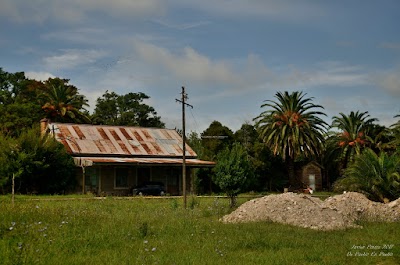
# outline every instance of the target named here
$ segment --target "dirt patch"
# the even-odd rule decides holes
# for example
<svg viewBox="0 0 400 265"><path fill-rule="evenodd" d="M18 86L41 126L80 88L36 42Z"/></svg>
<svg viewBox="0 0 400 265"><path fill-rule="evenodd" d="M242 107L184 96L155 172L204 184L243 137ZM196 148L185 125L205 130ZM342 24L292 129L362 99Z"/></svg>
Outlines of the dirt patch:
<svg viewBox="0 0 400 265"><path fill-rule="evenodd" d="M323 201L318 198L303 194L287 193L276 195L271 195L251 200L243 204L231 214L222 217L222 222L229 223L243 222L268 221L282 223L307 228L319 230L332 230L359 227L356 223L358 220L391 222L400 221L400 199L387 204L369 201L364 195L354 192L349 192L344 194L331 197Z"/></svg>

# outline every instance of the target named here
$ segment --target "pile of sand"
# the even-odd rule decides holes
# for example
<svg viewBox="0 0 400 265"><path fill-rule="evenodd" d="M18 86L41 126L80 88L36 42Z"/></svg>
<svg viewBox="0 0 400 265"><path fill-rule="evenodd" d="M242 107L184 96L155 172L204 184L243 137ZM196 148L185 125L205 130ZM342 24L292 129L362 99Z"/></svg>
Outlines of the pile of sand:
<svg viewBox="0 0 400 265"><path fill-rule="evenodd" d="M307 228L322 230L329 230L342 229L354 227L360 227L354 223L359 220L374 221L386 221L391 222L400 221L400 199L387 204L369 201L364 195L354 192L350 192L343 194L330 197L324 201L309 195L290 193L285 193L277 195L271 195L249 201L242 205L232 213L223 217L222 221L227 223L263 221L268 221L282 223Z"/></svg>

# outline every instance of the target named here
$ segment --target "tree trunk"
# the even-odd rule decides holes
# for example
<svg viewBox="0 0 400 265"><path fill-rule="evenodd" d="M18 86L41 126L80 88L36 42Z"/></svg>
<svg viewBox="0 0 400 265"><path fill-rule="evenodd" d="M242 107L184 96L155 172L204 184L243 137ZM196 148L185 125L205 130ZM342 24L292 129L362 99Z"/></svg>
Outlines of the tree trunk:
<svg viewBox="0 0 400 265"><path fill-rule="evenodd" d="M236 195L228 195L228 196L230 200L230 208L234 208L236 205L237 199L236 201L237 197Z"/></svg>
<svg viewBox="0 0 400 265"><path fill-rule="evenodd" d="M15 194L15 175L13 172L12 181L12 205L14 208Z"/></svg>
<svg viewBox="0 0 400 265"><path fill-rule="evenodd" d="M298 186L299 184L295 175L294 160L290 157L288 157L287 160L288 173L289 177L289 181L290 185Z"/></svg>

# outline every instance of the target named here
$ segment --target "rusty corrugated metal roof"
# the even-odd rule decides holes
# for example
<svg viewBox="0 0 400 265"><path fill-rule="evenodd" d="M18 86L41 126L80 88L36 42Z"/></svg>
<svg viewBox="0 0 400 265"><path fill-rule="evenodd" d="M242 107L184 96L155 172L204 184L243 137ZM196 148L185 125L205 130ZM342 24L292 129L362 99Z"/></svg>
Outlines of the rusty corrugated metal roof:
<svg viewBox="0 0 400 265"><path fill-rule="evenodd" d="M74 159L76 164L81 165L109 164L113 164L126 163L140 165L182 165L182 159L174 158L127 158L105 157L75 157ZM196 159L186 159L186 164L189 166L214 166L216 162L207 161Z"/></svg>
<svg viewBox="0 0 400 265"><path fill-rule="evenodd" d="M64 144L68 152L75 156L91 156L105 156L112 157L116 156L123 157L172 157L183 157L182 144L182 139L178 133L172 129L147 128L139 127L113 126L78 124L50 123L48 126L48 130L55 135L57 140ZM194 158L198 155L186 144L186 156L189 158Z"/></svg>

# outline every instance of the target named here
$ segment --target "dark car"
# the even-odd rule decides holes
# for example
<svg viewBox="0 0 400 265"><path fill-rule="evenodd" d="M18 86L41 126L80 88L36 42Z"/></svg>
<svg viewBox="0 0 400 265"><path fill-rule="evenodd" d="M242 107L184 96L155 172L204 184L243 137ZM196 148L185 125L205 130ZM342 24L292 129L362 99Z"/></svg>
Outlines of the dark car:
<svg viewBox="0 0 400 265"><path fill-rule="evenodd" d="M137 186L132 189L132 193L134 196L137 195L148 195L161 196L165 195L165 187L163 183L161 182L146 182L141 185Z"/></svg>

